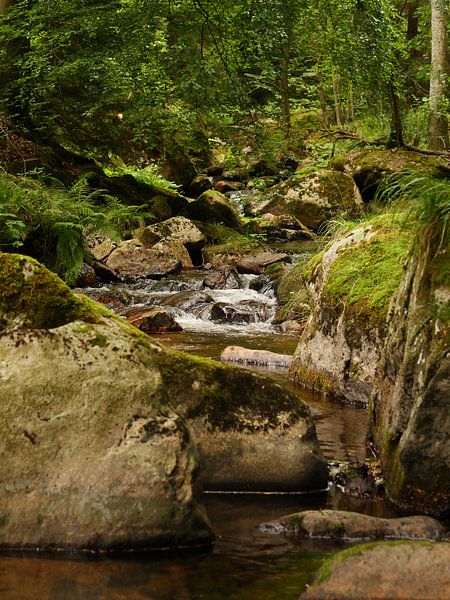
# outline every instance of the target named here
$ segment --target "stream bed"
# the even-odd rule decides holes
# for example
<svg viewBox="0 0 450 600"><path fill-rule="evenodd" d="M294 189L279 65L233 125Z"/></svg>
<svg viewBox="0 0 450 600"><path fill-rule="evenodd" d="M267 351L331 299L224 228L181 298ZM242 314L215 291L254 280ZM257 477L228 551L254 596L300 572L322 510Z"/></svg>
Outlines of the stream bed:
<svg viewBox="0 0 450 600"><path fill-rule="evenodd" d="M8 600L295 600L305 588L325 558L343 547L344 543L315 540L291 541L284 537L263 532L258 526L287 514L307 509L332 508L355 510L379 516L391 516L395 514L384 500L368 500L348 496L337 486L332 486L327 492L303 494L204 494L204 502L217 537L215 547L209 552L158 557L153 555L111 559L83 559L61 556L11 555L0 557L0 599ZM257 291L250 287L254 277L244 276L241 289L210 290L203 287L205 271L197 271L164 281L148 281L138 284L113 284L100 288L83 289L84 293L96 299L107 296L118 300L116 310L123 315L129 310L157 306L168 306L184 330L179 333L154 336L155 340L169 347L217 359L226 346L235 345L293 355L297 342L296 337L280 334L271 324L276 308L275 294L269 285ZM367 415L363 409L341 405L293 388L311 407L323 453L329 461L361 461L365 458ZM258 368L263 372L287 384L287 372Z"/></svg>

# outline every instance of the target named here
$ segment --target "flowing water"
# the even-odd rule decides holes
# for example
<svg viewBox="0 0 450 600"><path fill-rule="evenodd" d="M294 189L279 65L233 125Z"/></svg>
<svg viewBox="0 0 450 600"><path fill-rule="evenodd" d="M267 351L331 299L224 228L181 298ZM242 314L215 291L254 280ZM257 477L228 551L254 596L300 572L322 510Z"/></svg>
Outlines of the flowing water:
<svg viewBox="0 0 450 600"><path fill-rule="evenodd" d="M330 507L354 510L386 516L394 513L385 502L347 497L339 487L333 487L325 493L290 495L204 494L204 501L217 537L213 551L197 554L89 560L66 557L4 556L0 559L0 599L5 600L282 600L294 600L305 588L325 558L342 547L342 542L305 541L297 542L266 533L257 527L261 524L300 510ZM178 333L155 336L155 340L170 347L217 359L227 345L237 345L289 354L294 352L297 341L295 337L279 334L271 323L276 309L275 295L269 284L258 291L251 289L256 277L244 276L241 289L209 290L202 287L206 272L198 271L169 280L128 285L118 284L82 291L95 298L110 301L121 314L151 306L168 306L185 331ZM365 410L333 403L293 388L311 406L324 455L330 460L363 460L365 456L365 437L367 418ZM287 373L281 370L259 370L287 384Z"/></svg>

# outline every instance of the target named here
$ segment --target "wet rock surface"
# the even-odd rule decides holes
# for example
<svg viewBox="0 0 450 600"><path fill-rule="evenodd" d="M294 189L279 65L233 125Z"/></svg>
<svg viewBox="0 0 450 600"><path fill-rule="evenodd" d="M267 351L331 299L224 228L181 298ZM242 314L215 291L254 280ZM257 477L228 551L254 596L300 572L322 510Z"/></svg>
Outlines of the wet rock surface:
<svg viewBox="0 0 450 600"><path fill-rule="evenodd" d="M167 309L161 308L155 308L144 311L140 311L127 317L129 323L138 329L148 334L152 334L174 332L178 332L182 331L182 327L177 322Z"/></svg>

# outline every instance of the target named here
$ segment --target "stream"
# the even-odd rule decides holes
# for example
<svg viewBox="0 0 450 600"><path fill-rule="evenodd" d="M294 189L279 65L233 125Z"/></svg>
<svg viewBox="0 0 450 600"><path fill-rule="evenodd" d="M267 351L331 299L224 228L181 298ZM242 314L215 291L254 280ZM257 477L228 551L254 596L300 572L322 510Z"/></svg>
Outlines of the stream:
<svg viewBox="0 0 450 600"><path fill-rule="evenodd" d="M305 588L325 558L345 546L343 542L308 540L297 542L261 531L257 526L287 514L307 509L332 508L355 510L381 516L391 516L395 513L384 500L369 500L348 496L337 486L331 486L328 492L303 494L204 494L204 502L217 537L216 545L210 553L106 559L18 555L3 556L0 560L0 599L8 600L295 600ZM101 288L82 289L84 293L96 299L113 299L120 315L151 306L167 306L183 328L183 332L154 336L155 340L169 347L217 359L226 346L236 345L288 354L294 353L297 337L280 334L271 323L276 309L276 299L271 285L264 285L259 291L251 288L256 276L242 276L240 289L213 290L204 288L203 282L208 272L199 270L161 281L149 281L133 284L110 284ZM341 405L293 388L311 407L323 453L329 461L364 460L367 413L362 409ZM286 371L257 368L278 380L287 383Z"/></svg>

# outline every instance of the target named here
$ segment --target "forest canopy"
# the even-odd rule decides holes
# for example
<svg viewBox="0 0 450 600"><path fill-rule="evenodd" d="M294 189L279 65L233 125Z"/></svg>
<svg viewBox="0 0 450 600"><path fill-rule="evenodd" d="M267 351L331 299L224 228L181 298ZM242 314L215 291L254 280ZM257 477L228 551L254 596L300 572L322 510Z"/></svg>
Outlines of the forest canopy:
<svg viewBox="0 0 450 600"><path fill-rule="evenodd" d="M106 163L116 154L126 162L179 161L194 164L204 161L209 151L208 139L214 136L214 126L235 123L257 123L266 118L276 119L283 133L283 143L294 152L302 142L292 138L292 124L298 114L316 114L325 128L357 123L360 132L387 137L392 145L427 145L440 150L448 147L448 78L445 35L448 25L446 0L409 0L400 3L392 0L276 0L272 3L261 0L150 0L2 0L3 14L0 21L1 106L16 126L41 141L52 141Z"/></svg>

